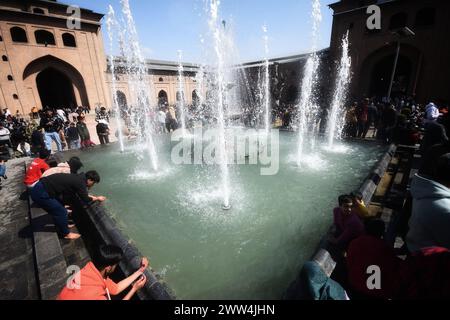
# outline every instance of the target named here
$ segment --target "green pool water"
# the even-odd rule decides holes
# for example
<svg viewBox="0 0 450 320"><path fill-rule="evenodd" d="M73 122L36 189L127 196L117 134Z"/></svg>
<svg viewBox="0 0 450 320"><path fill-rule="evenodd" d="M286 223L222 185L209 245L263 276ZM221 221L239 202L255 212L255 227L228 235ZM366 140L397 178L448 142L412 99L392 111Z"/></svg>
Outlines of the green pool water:
<svg viewBox="0 0 450 320"><path fill-rule="evenodd" d="M136 154L133 150L139 149L139 145L129 145L124 153L120 153L116 145L80 154L85 171L95 169L101 174L101 183L93 189L93 193L107 196L106 208L123 232L133 240L140 251L149 258L152 268L161 275L179 299L279 299L297 275L302 264L311 257L320 239L332 221L332 210L339 194L351 192L359 186L386 148L370 143L342 144L332 152L323 149L319 141L313 154L306 155L302 167L295 166L297 135L283 131L280 135L280 168L278 174L271 176L261 176L259 165L230 165L231 197L232 210L226 211L221 209L222 199L219 170L217 166L187 165L173 165L170 160L170 143L168 137L160 137L157 142L160 170L155 173L146 154Z"/></svg>

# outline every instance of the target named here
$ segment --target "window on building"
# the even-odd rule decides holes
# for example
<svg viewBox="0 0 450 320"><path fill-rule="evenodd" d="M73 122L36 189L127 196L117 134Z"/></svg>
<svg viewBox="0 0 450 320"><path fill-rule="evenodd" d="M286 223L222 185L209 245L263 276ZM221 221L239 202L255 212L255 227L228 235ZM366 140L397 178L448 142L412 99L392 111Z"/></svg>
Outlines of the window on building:
<svg viewBox="0 0 450 320"><path fill-rule="evenodd" d="M10 75L8 75L7 78L9 81L13 81L13 77Z"/></svg>
<svg viewBox="0 0 450 320"><path fill-rule="evenodd" d="M4 41L3 40L2 36L0 36L0 42Z"/></svg>
<svg viewBox="0 0 450 320"><path fill-rule="evenodd" d="M69 33L64 33L62 36L64 46L69 47L76 47L76 43L74 35Z"/></svg>
<svg viewBox="0 0 450 320"><path fill-rule="evenodd" d="M23 28L19 27L12 27L10 30L12 41L15 42L27 43L28 41L27 37L26 32Z"/></svg>
<svg viewBox="0 0 450 320"><path fill-rule="evenodd" d="M425 26L429 26L434 25L435 21L436 12L435 8L424 8L420 10L419 10L416 16L415 22L415 26L420 27Z"/></svg>
<svg viewBox="0 0 450 320"><path fill-rule="evenodd" d="M159 79L159 82L163 82L164 80L161 76Z"/></svg>
<svg viewBox="0 0 450 320"><path fill-rule="evenodd" d="M2 56L2 61L6 61L4 62L8 61L8 57L5 55Z"/></svg>
<svg viewBox="0 0 450 320"><path fill-rule="evenodd" d="M50 32L46 30L36 30L35 33L36 43L40 44L51 45L56 45L55 39L53 34Z"/></svg>
<svg viewBox="0 0 450 320"><path fill-rule="evenodd" d="M19 98L17 94L13 94L13 98L16 100L20 99Z"/></svg>
<svg viewBox="0 0 450 320"><path fill-rule="evenodd" d="M407 26L407 21L408 17L406 13L401 12L392 16L390 22L389 26L389 30L393 30L402 28Z"/></svg>
<svg viewBox="0 0 450 320"><path fill-rule="evenodd" d="M38 14L45 14L45 11L43 9L39 8L33 8L33 13Z"/></svg>

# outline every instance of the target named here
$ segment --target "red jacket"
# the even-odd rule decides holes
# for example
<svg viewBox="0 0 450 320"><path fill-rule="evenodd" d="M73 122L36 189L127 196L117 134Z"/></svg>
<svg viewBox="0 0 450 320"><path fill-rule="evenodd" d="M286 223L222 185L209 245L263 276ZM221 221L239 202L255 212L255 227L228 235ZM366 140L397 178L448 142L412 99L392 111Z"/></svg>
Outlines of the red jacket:
<svg viewBox="0 0 450 320"><path fill-rule="evenodd" d="M93 263L89 262L84 268L80 270L79 274L74 276L69 286L64 287L58 296L57 300L109 300L108 293L109 291L109 295L118 295L118 288L117 284L108 278L104 279ZM77 282L76 284L77 278L79 281L79 288L76 288Z"/></svg>
<svg viewBox="0 0 450 320"><path fill-rule="evenodd" d="M27 170L25 175L24 182L27 186L30 185L34 184L35 182L39 181L44 171L45 172L48 168L49 170L49 166L45 161L45 160L39 158L35 158Z"/></svg>

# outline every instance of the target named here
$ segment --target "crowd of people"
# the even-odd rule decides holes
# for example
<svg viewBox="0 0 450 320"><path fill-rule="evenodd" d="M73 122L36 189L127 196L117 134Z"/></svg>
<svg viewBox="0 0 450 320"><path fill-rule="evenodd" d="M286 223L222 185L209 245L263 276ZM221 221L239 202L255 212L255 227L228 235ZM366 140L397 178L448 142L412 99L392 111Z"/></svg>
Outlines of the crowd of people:
<svg viewBox="0 0 450 320"><path fill-rule="evenodd" d="M80 107L76 108L61 108L59 109L47 108L40 110L33 108L31 113L27 116L21 115L18 111L14 116L6 109L0 111L0 156L8 159L18 157L23 157L35 155L42 147L52 151L52 143L54 142L58 151L73 149L82 149L91 147L95 145L92 141L90 132L86 123L86 114L90 108ZM102 144L109 144L109 118L108 113L104 107L96 109L97 133Z"/></svg>
<svg viewBox="0 0 450 320"><path fill-rule="evenodd" d="M410 196L411 203L406 229L402 235L406 244L401 254L385 242L386 226L382 220L372 217L359 192L339 196L338 205L333 211L333 235L327 240L330 251L343 269L343 277L333 285L343 287L350 298L387 299L406 299L450 297L450 277L446 275L450 267L450 167L450 124L447 106L439 107L432 102L422 105L415 103L413 99L404 97L389 103L378 102L374 99L364 99L348 108L345 119L344 136L354 138L366 138L372 127L372 137L388 142L408 145L421 144L422 166L412 182ZM85 120L85 108L80 107L73 109L46 109L42 111L33 110L27 122L20 114L12 115L6 108L0 116L0 146L15 149L17 153L35 157L27 169L23 182L33 202L51 215L61 236L68 240L77 240L81 235L72 231L75 226L71 217L71 205L75 198L87 204L105 201L106 197L93 195L88 191L101 181L100 176L96 171L78 173L84 165L77 156L64 163L58 163L52 155L52 141L56 144L58 150L88 148L93 146ZM147 282L143 274L149 263L144 257L140 269L119 283L115 283L109 278L124 255L119 247L104 245L99 247L92 260L80 272L83 284L81 290L75 290L67 286L60 292L59 299L110 299L112 295L118 295L131 285L131 290L124 298L129 299ZM151 117L157 123L155 127L158 133L170 132L180 127L180 113L176 108L163 104ZM109 125L111 114L99 106L96 111L97 133L102 144L109 143ZM381 273L380 282L368 287L368 269L375 265ZM8 158L0 158L0 179L7 179L5 162ZM130 115L121 115L127 124L130 120ZM196 120L192 115L186 118ZM188 120L187 127L193 124Z"/></svg>
<svg viewBox="0 0 450 320"><path fill-rule="evenodd" d="M86 206L96 202L102 202L107 199L103 196L96 196L89 193L90 189L100 182L100 175L94 170L83 173L78 172L84 165L78 157L72 157L67 162L59 163L47 148L42 148L38 153L38 157L34 159L27 168L23 182L33 202L33 206L38 206L46 211L54 220L57 231L65 240L72 241L78 239L81 234L71 231L75 226L72 215L72 209L73 201L80 201ZM78 279L82 281L64 287L57 298L61 300L105 300L120 294L127 288L131 286L130 291L122 298L126 300L131 299L136 292L145 285L146 279L144 272L148 266L147 258L143 258L140 269L117 284L109 278L124 255L120 248L112 245L99 245L91 261L79 271L79 275L73 279Z"/></svg>
<svg viewBox="0 0 450 320"><path fill-rule="evenodd" d="M426 126L427 122L447 121L448 105L437 106L435 103L431 102L425 105L417 103L412 97L405 96L396 98L387 103L384 99L366 98L359 102L355 102L346 109L343 133L343 138L357 138L366 139L371 129L371 137L387 143L395 143L405 145L416 145L419 141L421 132Z"/></svg>
<svg viewBox="0 0 450 320"><path fill-rule="evenodd" d="M405 125L402 115L409 121L414 117L414 132L420 132L419 141L421 145L419 151L422 155L421 167L418 174L413 177L409 194L402 211L397 213L401 217L396 220L394 234L402 238L405 244L402 248L394 249L393 244L386 240L387 228L384 221L371 214L362 199L362 194L355 192L349 195L341 195L338 199L338 205L333 212L334 221L332 234L327 241L327 249L338 264L335 280L323 281L321 289L322 295L318 294L312 298L321 299L399 299L434 299L450 297L450 237L450 167L449 116L446 109L437 107L433 102L424 107L405 104L399 111L396 105L390 105L394 128L388 128L383 132L395 131L396 125ZM317 285L314 279L309 279L308 286ZM334 296L324 294L324 290L335 292ZM314 273L303 271L305 275L318 274L320 270ZM363 125L356 131L362 130L363 137L365 130ZM370 107L370 99L362 102ZM395 141L395 132L390 138ZM417 112L417 116L411 116L412 112ZM412 110L405 113L405 107ZM384 130L383 125L377 129ZM342 295L344 287L346 294Z"/></svg>

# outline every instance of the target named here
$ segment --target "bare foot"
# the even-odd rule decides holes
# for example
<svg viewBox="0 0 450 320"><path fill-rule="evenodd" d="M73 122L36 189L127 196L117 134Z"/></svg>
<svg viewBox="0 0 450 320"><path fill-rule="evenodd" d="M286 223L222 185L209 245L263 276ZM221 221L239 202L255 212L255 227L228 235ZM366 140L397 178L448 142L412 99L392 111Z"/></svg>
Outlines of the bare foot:
<svg viewBox="0 0 450 320"><path fill-rule="evenodd" d="M77 233L72 233L72 232L68 234L64 237L64 239L71 240L75 240L81 237L81 235Z"/></svg>

